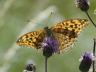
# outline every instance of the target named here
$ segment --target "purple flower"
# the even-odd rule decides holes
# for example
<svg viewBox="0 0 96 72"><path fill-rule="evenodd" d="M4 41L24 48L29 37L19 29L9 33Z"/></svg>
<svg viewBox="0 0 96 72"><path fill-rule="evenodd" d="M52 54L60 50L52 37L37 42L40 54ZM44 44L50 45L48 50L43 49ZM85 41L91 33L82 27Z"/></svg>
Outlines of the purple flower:
<svg viewBox="0 0 96 72"><path fill-rule="evenodd" d="M92 57L92 53L86 52L85 53L83 57L84 60L92 60L93 56Z"/></svg>
<svg viewBox="0 0 96 72"><path fill-rule="evenodd" d="M43 55L49 57L54 53L56 53L58 51L58 47L59 47L58 43L56 39L50 36L48 36L44 38L42 45L43 51Z"/></svg>
<svg viewBox="0 0 96 72"><path fill-rule="evenodd" d="M85 53L79 67L79 70L83 72L88 72L92 63L93 57L92 53L86 52Z"/></svg>
<svg viewBox="0 0 96 72"><path fill-rule="evenodd" d="M30 71L35 72L36 70L36 69L35 65L31 64L27 64L25 67L25 70L22 72L28 72L26 71L30 72L28 71L32 72Z"/></svg>
<svg viewBox="0 0 96 72"><path fill-rule="evenodd" d="M88 0L76 0L76 6L82 10L83 11L87 11L89 8L89 4Z"/></svg>

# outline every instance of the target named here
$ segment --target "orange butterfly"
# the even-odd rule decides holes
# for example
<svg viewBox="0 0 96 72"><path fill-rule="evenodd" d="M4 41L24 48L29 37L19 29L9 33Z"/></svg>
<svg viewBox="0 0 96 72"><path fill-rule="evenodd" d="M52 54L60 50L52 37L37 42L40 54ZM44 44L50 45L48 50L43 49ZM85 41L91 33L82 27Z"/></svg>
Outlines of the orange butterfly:
<svg viewBox="0 0 96 72"><path fill-rule="evenodd" d="M68 19L70 20L66 20L62 22L60 22L56 24L50 28L46 27L43 29L41 30L29 32L30 33L25 34L22 36L17 40L17 44L20 46L26 46L38 49L40 49L41 46L43 41L46 36L46 34L49 32L46 32L46 28L47 28L47 31L49 29L54 37L58 42L59 44L59 49L58 47L59 52L63 50L63 49L67 49L66 48L71 46L74 42L80 33L83 28L88 24L88 20L84 19Z"/></svg>

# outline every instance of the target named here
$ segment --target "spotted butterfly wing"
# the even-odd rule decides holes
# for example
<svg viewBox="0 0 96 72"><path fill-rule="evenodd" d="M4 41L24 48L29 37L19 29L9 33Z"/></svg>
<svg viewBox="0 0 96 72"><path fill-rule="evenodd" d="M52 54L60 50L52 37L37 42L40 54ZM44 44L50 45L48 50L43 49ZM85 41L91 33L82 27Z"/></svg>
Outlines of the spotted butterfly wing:
<svg viewBox="0 0 96 72"><path fill-rule="evenodd" d="M88 24L88 20L84 19L72 19L70 20L66 20L62 22L56 24L52 27L51 28L51 29L54 33L55 38L57 39L60 46L59 47L59 51L63 51L62 50L67 48L74 43L74 42L84 27Z"/></svg>
<svg viewBox="0 0 96 72"><path fill-rule="evenodd" d="M40 45L42 42L45 35L43 30L38 30L40 31L34 31L27 33L22 36L17 40L17 44L20 46L26 46L34 48L38 48L37 49L41 46Z"/></svg>

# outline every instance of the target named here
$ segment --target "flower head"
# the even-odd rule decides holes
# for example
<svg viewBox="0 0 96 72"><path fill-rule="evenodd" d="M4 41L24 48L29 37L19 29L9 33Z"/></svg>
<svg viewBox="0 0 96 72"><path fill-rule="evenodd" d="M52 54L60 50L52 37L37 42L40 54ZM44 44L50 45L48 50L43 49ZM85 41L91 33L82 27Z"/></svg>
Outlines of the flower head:
<svg viewBox="0 0 96 72"><path fill-rule="evenodd" d="M22 72L35 72L36 70L36 69L35 65L31 64L27 64L25 67L25 70Z"/></svg>
<svg viewBox="0 0 96 72"><path fill-rule="evenodd" d="M42 42L43 51L43 55L49 57L54 53L56 53L58 50L58 44L57 40L50 36L46 37L45 36L43 43Z"/></svg>
<svg viewBox="0 0 96 72"><path fill-rule="evenodd" d="M80 71L84 72L88 72L92 63L93 57L92 53L86 52L85 53L79 67Z"/></svg>
<svg viewBox="0 0 96 72"><path fill-rule="evenodd" d="M89 1L87 0L76 0L76 6L82 10L83 11L87 11L89 8Z"/></svg>
<svg viewBox="0 0 96 72"><path fill-rule="evenodd" d="M92 53L86 52L85 53L83 57L84 60L92 60L93 56Z"/></svg>

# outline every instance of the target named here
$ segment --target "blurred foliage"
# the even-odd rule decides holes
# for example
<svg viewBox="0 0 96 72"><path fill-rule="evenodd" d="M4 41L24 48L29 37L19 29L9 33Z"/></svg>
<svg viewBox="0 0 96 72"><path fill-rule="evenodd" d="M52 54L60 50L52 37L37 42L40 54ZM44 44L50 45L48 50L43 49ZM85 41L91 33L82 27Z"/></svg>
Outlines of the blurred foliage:
<svg viewBox="0 0 96 72"><path fill-rule="evenodd" d="M57 10L58 8L58 12L64 19L79 18L87 18L87 16L77 8L75 7L74 0L0 0L0 67L2 67L4 62L3 59L4 54L8 51L14 42L16 42L17 38L18 35L21 31L27 24L29 20L35 17L41 12L50 6L56 6ZM90 51L92 49L93 45L93 38L95 38L96 36L96 31L95 33L96 28L94 28L90 21L88 28L87 26L84 30L83 30L81 34L77 40L75 44L70 51L58 55L58 54L53 55L48 61L48 72L79 72L78 65L79 67L79 59L82 53L84 53L86 51ZM16 54L10 61L10 66L11 66L8 71L9 72L22 72L24 68L24 64L25 65L27 60L30 59L34 60L36 64L37 70L37 72L44 72L44 57L43 57L41 52L39 52L36 50L29 48L27 48L23 47L25 48L20 48L16 53ZM96 24L96 15L94 15L94 11L96 7L96 1L94 0L90 0L90 8L89 12L91 16L95 22Z"/></svg>

